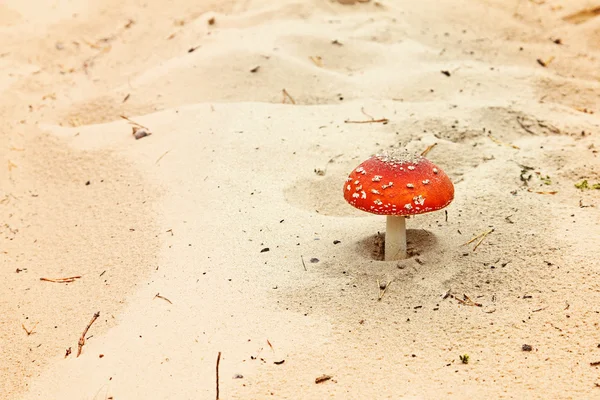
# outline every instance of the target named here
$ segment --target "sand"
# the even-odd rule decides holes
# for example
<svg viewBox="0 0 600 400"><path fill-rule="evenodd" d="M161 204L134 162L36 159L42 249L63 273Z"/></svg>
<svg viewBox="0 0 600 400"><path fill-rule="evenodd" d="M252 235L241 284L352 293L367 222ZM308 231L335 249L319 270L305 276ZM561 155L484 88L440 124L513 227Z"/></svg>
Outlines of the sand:
<svg viewBox="0 0 600 400"><path fill-rule="evenodd" d="M0 4L0 159L0 275L0 395L1 399L215 399L218 352L220 399L365 399L494 398L587 399L600 396L599 362L600 283L600 190L575 188L576 183L599 184L600 112L600 19L597 1L341 1L169 1L36 2L7 0ZM435 143L427 157L445 171L455 183L456 198L446 209L407 220L410 259L386 262L380 260L385 218L353 209L343 200L342 187L352 168L382 149L406 148L419 153ZM135 141L131 125L121 114L146 127L153 134ZM78 339L96 311L101 314L89 330L78 358ZM40 278L80 277L69 283L42 282ZM490 231L478 247L466 241ZM382 297L377 284L391 281ZM315 383L324 373L332 379Z"/></svg>

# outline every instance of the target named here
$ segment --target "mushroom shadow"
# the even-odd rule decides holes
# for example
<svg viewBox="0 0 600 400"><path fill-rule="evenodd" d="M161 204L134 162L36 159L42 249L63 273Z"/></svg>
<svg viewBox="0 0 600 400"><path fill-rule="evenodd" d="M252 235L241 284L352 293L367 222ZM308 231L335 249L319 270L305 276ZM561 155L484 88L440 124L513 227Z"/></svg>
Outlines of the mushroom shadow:
<svg viewBox="0 0 600 400"><path fill-rule="evenodd" d="M424 229L407 229L407 248L408 258L432 251L438 247L438 241L436 236L431 232ZM385 237L385 232L379 232L376 234L368 236L357 242L356 251L358 255L366 259L379 261L383 261L384 257Z"/></svg>

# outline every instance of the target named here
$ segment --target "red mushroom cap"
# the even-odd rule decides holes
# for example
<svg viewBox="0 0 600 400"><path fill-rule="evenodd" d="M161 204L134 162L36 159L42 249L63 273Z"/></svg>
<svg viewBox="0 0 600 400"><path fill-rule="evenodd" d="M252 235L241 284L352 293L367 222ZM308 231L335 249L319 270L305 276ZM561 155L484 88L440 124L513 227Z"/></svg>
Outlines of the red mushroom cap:
<svg viewBox="0 0 600 400"><path fill-rule="evenodd" d="M450 204L454 197L454 187L448 176L438 167L422 156L404 152L385 152L375 155L365 161L350 173L344 186L344 197L349 204L361 210L380 215L411 215L424 213L441 209Z"/></svg>

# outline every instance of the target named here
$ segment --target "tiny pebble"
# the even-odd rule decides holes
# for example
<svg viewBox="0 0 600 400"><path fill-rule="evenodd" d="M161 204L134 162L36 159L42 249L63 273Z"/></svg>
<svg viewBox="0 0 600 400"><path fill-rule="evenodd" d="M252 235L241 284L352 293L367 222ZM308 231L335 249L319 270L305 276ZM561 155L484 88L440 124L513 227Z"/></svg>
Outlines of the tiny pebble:
<svg viewBox="0 0 600 400"><path fill-rule="evenodd" d="M233 379L243 379L243 375L239 374L234 374L233 377Z"/></svg>
<svg viewBox="0 0 600 400"><path fill-rule="evenodd" d="M525 351L532 351L532 346L527 344L525 344L522 346L522 350Z"/></svg>
<svg viewBox="0 0 600 400"><path fill-rule="evenodd" d="M317 258L311 258L310 261L312 263L318 263L319 261L319 259Z"/></svg>

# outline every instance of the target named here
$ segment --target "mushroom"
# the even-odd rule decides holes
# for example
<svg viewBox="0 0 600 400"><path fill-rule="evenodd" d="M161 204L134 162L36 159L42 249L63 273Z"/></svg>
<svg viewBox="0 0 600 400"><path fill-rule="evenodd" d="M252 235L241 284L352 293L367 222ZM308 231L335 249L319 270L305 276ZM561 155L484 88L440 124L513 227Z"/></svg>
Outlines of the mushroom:
<svg viewBox="0 0 600 400"><path fill-rule="evenodd" d="M441 209L450 204L454 196L454 187L448 176L438 167L422 156L404 151L385 152L370 157L351 172L344 185L344 197L348 203L358 209L372 213L387 216L385 243L385 260L388 261L406 258L406 239L405 216L425 213Z"/></svg>

